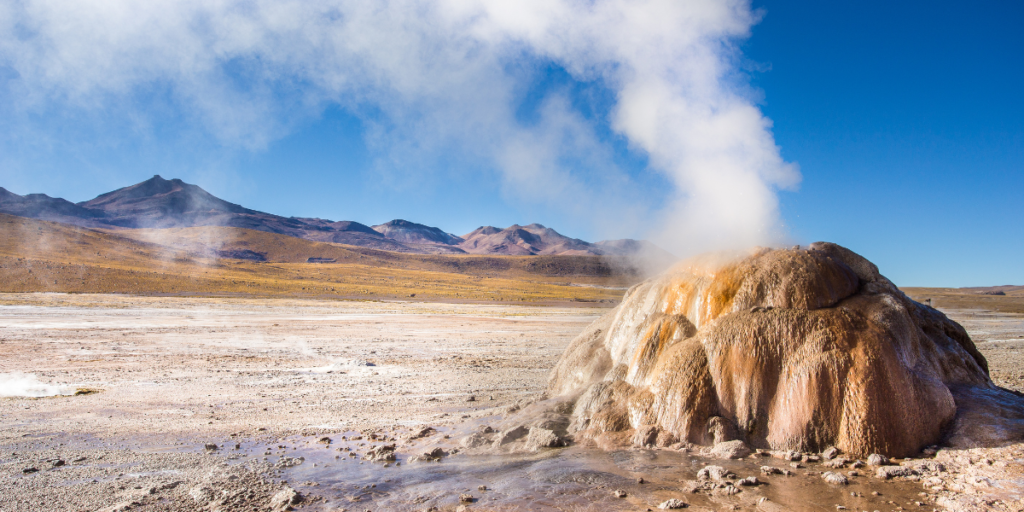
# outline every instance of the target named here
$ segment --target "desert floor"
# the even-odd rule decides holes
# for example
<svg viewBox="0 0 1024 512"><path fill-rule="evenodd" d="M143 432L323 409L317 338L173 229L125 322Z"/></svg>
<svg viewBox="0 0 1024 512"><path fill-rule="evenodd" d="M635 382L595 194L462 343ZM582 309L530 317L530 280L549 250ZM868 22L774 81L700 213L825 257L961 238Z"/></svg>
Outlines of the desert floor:
<svg viewBox="0 0 1024 512"><path fill-rule="evenodd" d="M682 499L693 510L861 510L1024 509L1024 445L974 450L941 449L934 457L893 462L913 470L911 476L886 480L876 477L872 467L842 469L850 485L825 484L822 464L771 458L719 461L677 451L636 449L607 453L576 447L516 455L447 455L436 463L410 460L438 446L451 453L461 436L542 397L548 371L571 339L606 309L433 303L163 298L106 295L0 294L0 375L0 392L27 385L58 396L0 398L0 512L47 510L267 510L294 507L298 510L583 510L648 510L671 498ZM1003 387L1024 391L1024 315L977 310L945 310L966 327L990 363L993 379ZM743 488L741 493L687 492L698 470L709 464L723 465L739 477L756 476L767 485ZM367 450L385 441L398 444L398 459L386 465L363 460ZM790 471L792 476L760 474L766 464Z"/></svg>

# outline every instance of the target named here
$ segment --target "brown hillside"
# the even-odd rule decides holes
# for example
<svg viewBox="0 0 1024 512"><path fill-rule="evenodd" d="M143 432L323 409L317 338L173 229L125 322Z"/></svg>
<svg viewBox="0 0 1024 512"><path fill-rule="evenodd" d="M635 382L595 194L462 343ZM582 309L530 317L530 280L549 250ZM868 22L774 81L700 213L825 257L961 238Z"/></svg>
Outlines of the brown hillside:
<svg viewBox="0 0 1024 512"><path fill-rule="evenodd" d="M238 228L204 227L157 230L96 230L0 214L0 292L48 292L204 295L301 296L352 298L407 298L443 300L548 302L555 301L618 302L624 287L638 278L613 271L606 261L593 257L535 257L451 256L404 254L336 244L313 242L292 237ZM266 260L256 261L218 257L226 254ZM311 257L334 263L307 263Z"/></svg>

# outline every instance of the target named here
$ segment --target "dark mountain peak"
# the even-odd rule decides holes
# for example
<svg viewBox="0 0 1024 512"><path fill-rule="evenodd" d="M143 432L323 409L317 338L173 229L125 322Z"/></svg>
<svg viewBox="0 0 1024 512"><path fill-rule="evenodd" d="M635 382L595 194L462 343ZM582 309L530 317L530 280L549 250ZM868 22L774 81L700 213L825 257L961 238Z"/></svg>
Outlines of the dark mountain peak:
<svg viewBox="0 0 1024 512"><path fill-rule="evenodd" d="M224 225L227 219L215 217L233 214L260 215L256 212L218 198L198 186L186 183L179 179L167 180L157 175L148 180L103 194L89 201L78 204L83 207L103 212L112 224L128 227L149 227L160 228L199 225Z"/></svg>

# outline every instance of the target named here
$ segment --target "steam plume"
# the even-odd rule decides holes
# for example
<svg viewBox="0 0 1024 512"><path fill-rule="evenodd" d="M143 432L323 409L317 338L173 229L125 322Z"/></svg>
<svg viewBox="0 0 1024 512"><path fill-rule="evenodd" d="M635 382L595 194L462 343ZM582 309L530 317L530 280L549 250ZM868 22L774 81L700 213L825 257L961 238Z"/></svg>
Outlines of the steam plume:
<svg viewBox="0 0 1024 512"><path fill-rule="evenodd" d="M361 116L369 127L370 146L413 174L422 155L455 154L470 167L496 170L509 195L549 202L609 228L608 236L649 235L679 255L706 249L774 243L782 236L775 191L796 186L801 178L795 166L782 161L768 121L747 95L745 79L737 69L736 41L746 38L759 16L745 0L452 0L304 1L274 0L86 0L74 2L26 0L0 4L0 82L1 112L20 120L53 108L144 118L150 102L163 102L200 125L226 146L259 149L334 103ZM608 92L612 100L592 116L575 106L571 90L549 89L533 120L524 121L517 113L545 65L565 69L576 83ZM660 173L675 189L660 199L613 162L608 129L648 158L649 172ZM637 232L640 221L656 228Z"/></svg>
<svg viewBox="0 0 1024 512"><path fill-rule="evenodd" d="M62 394L69 394L69 391L61 387L41 382L34 374L8 373L0 374L0 397L43 397L54 396Z"/></svg>

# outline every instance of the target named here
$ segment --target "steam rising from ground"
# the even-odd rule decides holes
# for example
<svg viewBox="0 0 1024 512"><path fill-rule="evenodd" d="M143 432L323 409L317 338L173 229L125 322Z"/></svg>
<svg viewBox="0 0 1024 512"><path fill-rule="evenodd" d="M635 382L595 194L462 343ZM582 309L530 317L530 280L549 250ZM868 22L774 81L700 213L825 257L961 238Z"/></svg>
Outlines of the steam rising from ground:
<svg viewBox="0 0 1024 512"><path fill-rule="evenodd" d="M0 397L43 397L54 396L74 393L62 387L49 384L39 381L37 377L33 374L9 373L2 373L0 376Z"/></svg>
<svg viewBox="0 0 1024 512"><path fill-rule="evenodd" d="M648 235L681 257L698 251L775 243L783 237L775 190L797 186L800 176L795 166L782 161L771 132L771 123L752 102L734 43L746 37L760 16L743 0L519 0L403 0L302 2L295 0L88 0L69 3L44 0L0 4L0 92L6 99L1 111L24 118L56 108L121 114L146 130L146 110L160 110L145 102L161 101L229 146L259 149L334 104L358 114L369 128L368 142L390 169L408 169L403 178L418 179L424 154L461 161L466 167L496 170L508 196L552 204L606 228L597 234L611 238ZM519 112L549 67L563 70L590 92L607 92L610 102L593 101L594 113L578 106L581 95L567 86L550 88L529 120ZM649 184L614 163L616 136L646 158L649 169L672 185L666 199L652 198Z"/></svg>

